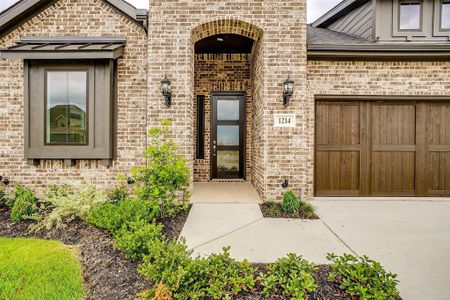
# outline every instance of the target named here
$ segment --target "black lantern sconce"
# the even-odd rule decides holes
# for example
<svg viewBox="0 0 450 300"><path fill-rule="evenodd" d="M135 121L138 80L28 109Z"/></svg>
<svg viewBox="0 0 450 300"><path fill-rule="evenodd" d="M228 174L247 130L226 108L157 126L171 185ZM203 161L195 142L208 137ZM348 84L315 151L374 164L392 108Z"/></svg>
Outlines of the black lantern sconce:
<svg viewBox="0 0 450 300"><path fill-rule="evenodd" d="M294 81L288 76L284 83L283 98L283 103L284 107L287 107L289 104L291 96L292 97L294 90Z"/></svg>
<svg viewBox="0 0 450 300"><path fill-rule="evenodd" d="M161 91L164 97L166 106L169 107L171 106L172 99L171 84L170 80L167 79L167 77L166 75L162 81L161 79Z"/></svg>

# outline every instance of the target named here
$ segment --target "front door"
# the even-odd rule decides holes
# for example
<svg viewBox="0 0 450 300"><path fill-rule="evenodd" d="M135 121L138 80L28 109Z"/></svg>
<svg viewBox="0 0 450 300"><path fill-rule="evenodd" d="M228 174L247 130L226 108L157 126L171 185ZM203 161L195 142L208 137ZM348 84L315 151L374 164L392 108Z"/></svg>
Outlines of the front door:
<svg viewBox="0 0 450 300"><path fill-rule="evenodd" d="M221 179L232 178L240 178L244 179L245 173L245 93L212 93L212 100L211 129L211 176L213 179L217 178Z"/></svg>

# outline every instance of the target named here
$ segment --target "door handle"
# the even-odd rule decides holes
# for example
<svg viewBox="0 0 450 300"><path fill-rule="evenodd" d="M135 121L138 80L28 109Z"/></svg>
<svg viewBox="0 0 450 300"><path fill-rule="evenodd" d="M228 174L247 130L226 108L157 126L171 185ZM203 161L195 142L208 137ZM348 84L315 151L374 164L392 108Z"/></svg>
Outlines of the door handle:
<svg viewBox="0 0 450 300"><path fill-rule="evenodd" d="M213 156L216 156L216 142L214 139L213 144Z"/></svg>

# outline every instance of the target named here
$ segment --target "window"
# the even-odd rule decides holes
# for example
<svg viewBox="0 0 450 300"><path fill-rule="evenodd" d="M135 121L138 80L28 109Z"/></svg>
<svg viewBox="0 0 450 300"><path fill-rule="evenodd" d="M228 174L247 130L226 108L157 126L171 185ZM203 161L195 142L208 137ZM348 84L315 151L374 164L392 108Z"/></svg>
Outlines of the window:
<svg viewBox="0 0 450 300"><path fill-rule="evenodd" d="M445 29L446 30L450 29L450 1L442 1L441 8L441 29Z"/></svg>
<svg viewBox="0 0 450 300"><path fill-rule="evenodd" d="M421 26L422 5L420 1L400 1L399 24L399 30L420 30Z"/></svg>
<svg viewBox="0 0 450 300"><path fill-rule="evenodd" d="M87 145L87 104L88 100L87 85L87 71L46 71L46 126L46 144L62 145L66 144L75 145Z"/></svg>
<svg viewBox="0 0 450 300"><path fill-rule="evenodd" d="M197 98L197 133L196 154L196 159L204 159L204 131L205 133L204 123L205 115L204 117L205 103L205 96L203 95L198 95Z"/></svg>
<svg viewBox="0 0 450 300"><path fill-rule="evenodd" d="M25 156L28 160L51 159L94 159L106 162L113 160L114 150L114 107L116 83L116 64L113 60L91 60L25 60L25 78L26 86L25 93L26 107L25 146Z"/></svg>

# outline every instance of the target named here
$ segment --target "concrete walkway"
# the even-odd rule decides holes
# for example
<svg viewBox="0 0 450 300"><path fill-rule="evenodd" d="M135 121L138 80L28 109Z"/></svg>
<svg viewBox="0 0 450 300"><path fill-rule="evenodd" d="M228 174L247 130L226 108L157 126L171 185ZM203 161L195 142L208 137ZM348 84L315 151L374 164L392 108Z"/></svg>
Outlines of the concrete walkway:
<svg viewBox="0 0 450 300"><path fill-rule="evenodd" d="M262 202L256 190L250 182L194 182L194 190L191 199L191 203L260 203Z"/></svg>
<svg viewBox="0 0 450 300"><path fill-rule="evenodd" d="M188 246L198 255L207 255L220 251L223 246L231 246L231 255L240 260L246 258L253 262L272 262L290 252L303 255L306 259L319 263L327 263L325 256L327 252L344 253L355 253L359 255L367 255L381 262L388 270L399 274L400 290L403 299L417 299L450 300L450 202L442 199L405 201L380 199L374 200L354 200L342 198L338 200L315 200L313 204L322 220L264 219L257 203L195 203L181 234L187 239Z"/></svg>

